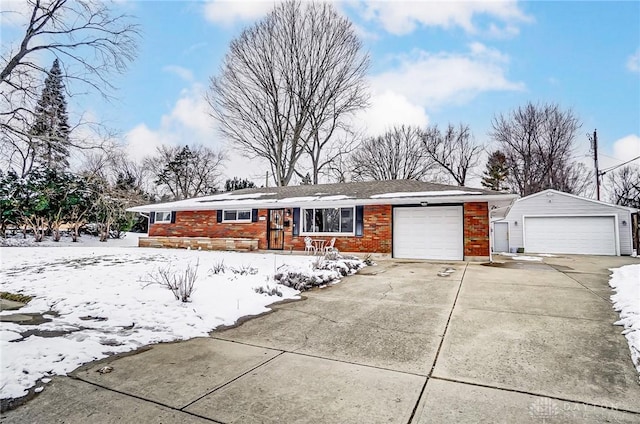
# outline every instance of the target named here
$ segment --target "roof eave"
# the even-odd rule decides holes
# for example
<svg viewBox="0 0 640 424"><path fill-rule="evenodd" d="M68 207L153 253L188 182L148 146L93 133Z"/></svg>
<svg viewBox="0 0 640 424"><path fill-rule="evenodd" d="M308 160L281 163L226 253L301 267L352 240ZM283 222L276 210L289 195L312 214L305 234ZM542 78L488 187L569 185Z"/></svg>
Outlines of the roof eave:
<svg viewBox="0 0 640 424"><path fill-rule="evenodd" d="M248 199L241 201L228 201L210 202L197 205L181 205L179 202L139 206L127 209L127 211L143 213L161 210L182 211L211 210L241 208L282 208L305 207L341 207L357 205L384 205L421 204L442 204L479 202L512 202L519 197L514 194L476 194L472 195L424 196L389 198L369 198L361 199L357 198L334 200L282 201L265 199L252 201Z"/></svg>

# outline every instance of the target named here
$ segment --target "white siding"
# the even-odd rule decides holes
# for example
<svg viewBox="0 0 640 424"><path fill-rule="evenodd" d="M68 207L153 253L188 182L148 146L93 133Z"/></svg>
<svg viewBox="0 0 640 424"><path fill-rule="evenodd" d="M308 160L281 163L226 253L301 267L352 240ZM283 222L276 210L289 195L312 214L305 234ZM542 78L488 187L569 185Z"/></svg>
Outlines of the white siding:
<svg viewBox="0 0 640 424"><path fill-rule="evenodd" d="M629 211L620 208L575 197L558 192L543 192L541 193L523 198L515 202L505 220L509 223L509 243L510 249L524 248L523 235L523 216L611 216L616 215L619 235L620 254L629 256L632 252L631 216ZM625 226L622 221L626 222Z"/></svg>

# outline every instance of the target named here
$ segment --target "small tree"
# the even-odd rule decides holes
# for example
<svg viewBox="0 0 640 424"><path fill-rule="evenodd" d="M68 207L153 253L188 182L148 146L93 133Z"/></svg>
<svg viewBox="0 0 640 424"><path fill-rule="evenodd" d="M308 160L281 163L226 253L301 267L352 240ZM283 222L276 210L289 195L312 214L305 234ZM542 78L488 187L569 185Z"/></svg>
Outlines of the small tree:
<svg viewBox="0 0 640 424"><path fill-rule="evenodd" d="M225 190L226 192L238 190L248 188L255 188L255 183L247 179L239 179L237 176L232 179L227 179L225 183Z"/></svg>
<svg viewBox="0 0 640 424"><path fill-rule="evenodd" d="M203 146L191 146L186 145L181 147L162 146L157 149L156 155L146 158L145 165L154 178L155 183L168 194L170 198L177 200L206 195L217 192L222 164L225 159L224 154Z"/></svg>
<svg viewBox="0 0 640 424"><path fill-rule="evenodd" d="M408 126L399 126L389 130L382 135L365 140L354 152L350 159L354 178L361 180L381 180L410 179L421 180L433 169L434 164L426 155L421 143L421 134L419 128Z"/></svg>
<svg viewBox="0 0 640 424"><path fill-rule="evenodd" d="M509 172L505 155L499 151L494 151L489 156L481 182L482 186L491 190L499 191L503 191L507 189L507 179Z"/></svg>
<svg viewBox="0 0 640 424"><path fill-rule="evenodd" d="M21 190L20 207L22 211L22 221L24 225L30 227L34 234L34 241L41 242L44 238L45 232L47 228L48 216L50 204L50 200L48 191L49 179L48 170L39 167L33 169L25 179L24 190Z"/></svg>
<svg viewBox="0 0 640 424"><path fill-rule="evenodd" d="M437 164L452 177L456 184L464 187L469 171L477 165L479 155L483 148L473 143L470 129L468 125L460 124L456 127L450 123L444 133L436 126L428 127L422 134L423 146L428 157Z"/></svg>
<svg viewBox="0 0 640 424"><path fill-rule="evenodd" d="M611 200L614 204L640 209L640 167L637 165L627 165L609 174L607 181Z"/></svg>
<svg viewBox="0 0 640 424"><path fill-rule="evenodd" d="M5 237L7 226L12 224L15 225L19 225L22 214L20 202L22 185L23 182L14 171L10 171L5 175L0 169L0 225L1 237Z"/></svg>

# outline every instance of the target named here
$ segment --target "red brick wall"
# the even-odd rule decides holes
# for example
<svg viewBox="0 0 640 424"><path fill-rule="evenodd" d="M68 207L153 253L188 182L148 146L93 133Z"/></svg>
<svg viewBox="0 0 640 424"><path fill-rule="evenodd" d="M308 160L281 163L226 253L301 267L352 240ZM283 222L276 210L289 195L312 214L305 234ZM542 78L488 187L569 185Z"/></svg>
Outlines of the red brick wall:
<svg viewBox="0 0 640 424"><path fill-rule="evenodd" d="M176 219L174 224L168 223L155 223L150 225L149 232L149 237L160 236L191 237L228 238L255 238L259 239L259 249L267 249L267 243L266 220L247 223L217 223L215 210L209 210L205 211L180 211L176 212ZM259 210L259 217L267 217L267 210Z"/></svg>
<svg viewBox="0 0 640 424"><path fill-rule="evenodd" d="M464 203L464 256L490 256L489 237L489 226L488 203L484 202Z"/></svg>
<svg viewBox="0 0 640 424"><path fill-rule="evenodd" d="M267 223L266 218L269 210L259 209L259 216L266 219L250 223L216 223L216 210L208 211L178 211L176 215L176 221L173 225L169 223L151 224L148 236L204 237L219 238L255 238L259 240L259 249L267 249ZM364 210L364 220L363 237L345 236L336 236L335 246L338 250L346 252L367 252L392 253L392 205L365 205ZM489 256L489 229L488 206L486 202L464 203L464 256ZM285 229L284 250L304 250L304 236L293 236L291 226ZM320 238L330 240L332 236L320 236L312 238Z"/></svg>
<svg viewBox="0 0 640 424"><path fill-rule="evenodd" d="M391 221L392 211L390 205L365 205L363 211L364 216L363 237L347 236L340 236L336 235L335 247L340 251L345 252L366 252L391 253ZM285 250L304 250L304 239L307 235L292 237L292 231L288 231L285 236ZM324 239L328 241L334 236L311 236L313 239Z"/></svg>

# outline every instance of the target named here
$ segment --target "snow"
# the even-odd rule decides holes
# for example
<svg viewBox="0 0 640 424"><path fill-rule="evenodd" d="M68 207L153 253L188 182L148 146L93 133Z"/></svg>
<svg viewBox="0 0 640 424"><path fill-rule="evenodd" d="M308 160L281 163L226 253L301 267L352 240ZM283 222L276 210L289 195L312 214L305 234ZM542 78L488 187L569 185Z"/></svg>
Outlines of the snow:
<svg viewBox="0 0 640 424"><path fill-rule="evenodd" d="M282 297L255 293L258 287L277 287L272 276L280 269L297 269L305 273L312 273L313 256L134 248L123 245L136 244L135 236L128 235L123 239L100 243L84 236L81 243L62 242L47 248L48 241L35 247L1 247L0 290L34 296L30 303L18 311L1 311L0 316L21 313L49 313L50 321L36 326L2 322L0 326L0 344L3 370L0 376L0 399L21 397L43 377L66 374L82 364L116 353L130 351L148 344L205 336L219 325L231 325L243 316L259 314L269 310L268 305L278 300L299 298L299 291L277 284ZM178 272L198 263L198 278L190 303L180 303L167 288L155 284L148 284L149 274L169 265ZM41 332L61 331L66 333L55 337L44 337L36 333L22 339L20 333L29 330ZM257 268L255 275L234 274L231 270L249 266ZM223 261L226 273L213 274L210 268Z"/></svg>
<svg viewBox="0 0 640 424"><path fill-rule="evenodd" d="M542 261L543 259L542 257L536 256L521 256L517 255L510 258L513 260L520 261L529 261L533 262Z"/></svg>
<svg viewBox="0 0 640 424"><path fill-rule="evenodd" d="M633 264L609 270L612 272L609 283L615 293L611 298L613 303L613 307L620 315L620 320L616 321L614 325L619 325L624 327L622 333L627 339L631 353L631 359L640 375L640 264Z"/></svg>
<svg viewBox="0 0 640 424"><path fill-rule="evenodd" d="M434 191L412 192L404 192L386 193L374 195L370 196L370 198L389 198L406 197L439 196L457 195L476 194L482 194L482 192L459 190L445 190L441 191Z"/></svg>

